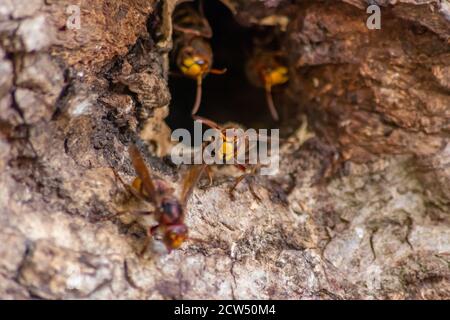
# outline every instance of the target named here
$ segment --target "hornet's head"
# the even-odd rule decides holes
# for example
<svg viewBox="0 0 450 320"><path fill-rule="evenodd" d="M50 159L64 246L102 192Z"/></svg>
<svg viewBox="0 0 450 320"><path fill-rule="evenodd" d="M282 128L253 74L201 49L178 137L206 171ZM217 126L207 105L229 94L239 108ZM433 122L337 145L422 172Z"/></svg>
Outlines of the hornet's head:
<svg viewBox="0 0 450 320"><path fill-rule="evenodd" d="M206 76L210 72L212 65L212 61L213 57L211 48L209 44L201 39L195 39L190 46L183 47L179 52L177 58L177 64L180 69L184 75L190 78L195 79Z"/></svg>
<svg viewBox="0 0 450 320"><path fill-rule="evenodd" d="M170 225L166 227L163 238L163 241L166 247L169 251L176 249L180 247L185 240L186 242L188 231L187 226L184 224L173 224L175 225Z"/></svg>

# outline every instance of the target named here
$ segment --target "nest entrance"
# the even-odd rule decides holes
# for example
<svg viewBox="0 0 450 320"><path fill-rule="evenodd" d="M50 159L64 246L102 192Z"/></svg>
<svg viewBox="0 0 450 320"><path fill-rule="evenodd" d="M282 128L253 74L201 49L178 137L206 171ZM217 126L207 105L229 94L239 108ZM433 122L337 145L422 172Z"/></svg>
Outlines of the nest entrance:
<svg viewBox="0 0 450 320"><path fill-rule="evenodd" d="M201 106L198 115L211 119L218 123L233 122L242 124L246 127L259 128L274 128L280 125L272 120L268 110L263 89L255 87L249 82L245 73L245 64L250 55L254 37L268 31L263 29L259 30L243 27L237 23L229 9L219 1L203 1L205 15L209 22L213 31L213 36L210 40L214 54L214 68L228 68L225 75L208 75L203 81L203 94ZM172 97L169 116L166 120L171 129L184 128L193 131L193 121L191 117L191 111L195 98L195 92L196 82L180 75L171 75L169 79L169 86ZM171 70L178 72L177 67L172 65Z"/></svg>

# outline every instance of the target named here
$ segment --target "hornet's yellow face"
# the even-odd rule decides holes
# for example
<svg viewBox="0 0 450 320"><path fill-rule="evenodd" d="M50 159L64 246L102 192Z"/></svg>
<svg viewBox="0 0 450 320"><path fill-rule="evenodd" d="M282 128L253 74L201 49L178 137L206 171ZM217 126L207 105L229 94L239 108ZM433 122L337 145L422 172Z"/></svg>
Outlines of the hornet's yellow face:
<svg viewBox="0 0 450 320"><path fill-rule="evenodd" d="M219 157L225 159L223 160L228 161L232 159L234 155L235 151L234 141L233 137L229 137L223 136L223 142L220 149L219 150Z"/></svg>
<svg viewBox="0 0 450 320"><path fill-rule="evenodd" d="M288 70L286 67L282 66L278 66L274 68L266 70L264 73L265 81L266 83L271 85L272 86L280 85L285 83L289 80L288 75Z"/></svg>
<svg viewBox="0 0 450 320"><path fill-rule="evenodd" d="M195 79L202 76L207 74L209 70L209 64L205 59L200 56L196 55L192 55L194 56L187 56L182 59L180 67L181 70L185 76Z"/></svg>
<svg viewBox="0 0 450 320"><path fill-rule="evenodd" d="M169 251L175 249L179 248L182 244L184 242L187 240L187 236L188 232L187 227L183 224L175 224L177 225L172 225L168 226L164 235L163 240L163 241L165 245Z"/></svg>

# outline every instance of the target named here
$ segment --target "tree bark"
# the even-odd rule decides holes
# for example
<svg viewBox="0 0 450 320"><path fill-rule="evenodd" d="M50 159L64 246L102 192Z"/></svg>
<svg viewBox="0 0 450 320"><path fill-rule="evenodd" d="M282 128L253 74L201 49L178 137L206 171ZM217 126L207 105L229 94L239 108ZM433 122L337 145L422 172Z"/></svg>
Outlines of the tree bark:
<svg viewBox="0 0 450 320"><path fill-rule="evenodd" d="M262 201L257 201L248 190L250 181L240 185L233 201L227 193L234 180L229 177L215 179L214 185L196 188L188 204L187 222L192 240L168 255L160 251L161 243L155 240L146 255L139 256L147 231L129 215L115 219L103 218L136 206L113 173L112 167L129 183L135 174L126 151L129 143L136 140L152 170L179 191L184 170L168 163L163 156L170 152L170 131L164 121L169 111L168 54L171 48L171 13L177 1L137 0L43 1L6 0L0 4L0 252L0 298L97 299L213 298L220 299L354 299L358 298L421 299L450 298L450 41L450 4L446 1L375 1L382 9L382 30L368 30L365 0L321 1L223 0L242 25L273 25L283 30L283 44L288 57L291 78L283 100L292 114L290 143L281 148L280 170L275 177L256 177L253 185ZM68 6L75 4L81 8L81 30L67 28Z"/></svg>

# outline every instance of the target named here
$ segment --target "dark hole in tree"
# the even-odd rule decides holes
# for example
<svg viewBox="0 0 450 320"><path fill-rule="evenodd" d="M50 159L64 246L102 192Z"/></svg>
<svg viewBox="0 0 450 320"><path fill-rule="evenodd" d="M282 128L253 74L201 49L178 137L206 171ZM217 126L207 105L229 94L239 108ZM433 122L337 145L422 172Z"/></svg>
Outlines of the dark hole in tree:
<svg viewBox="0 0 450 320"><path fill-rule="evenodd" d="M247 79L245 72L245 64L251 52L253 38L268 31L242 27L236 22L231 12L219 1L203 1L205 14L213 31L211 42L214 54L214 62L213 67L218 69L227 68L227 72L223 75L208 75L204 80L202 102L198 115L215 121L220 124L230 121L242 124L246 127L257 128L275 128L279 126L273 121L267 108L263 89L252 86ZM195 98L196 84L194 80L186 78L180 75L171 75L169 81L169 86L172 96L169 115L166 120L171 129L183 128L193 131L193 123L191 112ZM173 64L170 71L180 74L180 70Z"/></svg>

